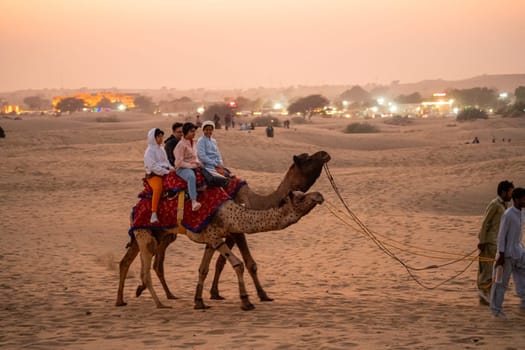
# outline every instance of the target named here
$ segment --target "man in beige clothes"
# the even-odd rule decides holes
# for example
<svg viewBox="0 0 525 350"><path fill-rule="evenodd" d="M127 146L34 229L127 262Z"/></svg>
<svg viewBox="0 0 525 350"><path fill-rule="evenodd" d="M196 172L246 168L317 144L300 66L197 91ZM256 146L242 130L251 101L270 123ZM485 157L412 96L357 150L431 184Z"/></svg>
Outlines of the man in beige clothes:
<svg viewBox="0 0 525 350"><path fill-rule="evenodd" d="M480 251L479 257L480 257L477 279L477 283L480 303L490 305L490 292L492 283L493 261L496 255L497 249L497 237L499 229L501 217L507 207L507 203L512 197L512 193L514 186L512 182L506 180L499 183L497 190L498 196L490 202L486 209L481 229L479 233L479 242L478 247Z"/></svg>

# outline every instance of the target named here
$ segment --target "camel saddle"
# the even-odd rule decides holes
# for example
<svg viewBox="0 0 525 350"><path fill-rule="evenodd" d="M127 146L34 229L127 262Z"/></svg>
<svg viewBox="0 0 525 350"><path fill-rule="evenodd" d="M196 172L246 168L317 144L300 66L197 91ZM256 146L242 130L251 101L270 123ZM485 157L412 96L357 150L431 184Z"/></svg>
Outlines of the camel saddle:
<svg viewBox="0 0 525 350"><path fill-rule="evenodd" d="M181 225L185 228L195 233L200 233L209 222L222 203L235 197L241 187L247 182L236 177L231 177L229 183L224 187L207 187L204 179L200 172L196 172L197 180L198 195L197 199L202 205L198 211L193 212L191 206L191 201L188 196L184 196L184 204L179 204L180 197L179 195L181 191L187 191L187 182L174 173L169 173L163 177L163 195L160 200L157 211L159 222L153 224L149 222L151 215L151 205L152 189L144 178L143 180L144 189L138 196L140 201L132 208L131 219L131 226L128 232L133 237L133 233L135 229L143 228L152 230L157 229L170 229L175 228ZM183 208L183 214L181 220L180 209L178 208Z"/></svg>

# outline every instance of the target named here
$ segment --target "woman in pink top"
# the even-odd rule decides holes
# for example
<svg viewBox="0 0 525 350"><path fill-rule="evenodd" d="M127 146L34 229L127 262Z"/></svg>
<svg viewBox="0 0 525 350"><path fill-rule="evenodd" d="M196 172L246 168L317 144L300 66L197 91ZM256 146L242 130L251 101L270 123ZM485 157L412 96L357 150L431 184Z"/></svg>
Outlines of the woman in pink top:
<svg viewBox="0 0 525 350"><path fill-rule="evenodd" d="M175 163L176 173L187 182L189 195L192 202L192 210L196 211L200 209L201 205L197 200L196 181L195 169L200 168L201 164L197 158L196 143L194 139L197 126L190 122L186 122L182 128L183 132L183 136L174 149Z"/></svg>

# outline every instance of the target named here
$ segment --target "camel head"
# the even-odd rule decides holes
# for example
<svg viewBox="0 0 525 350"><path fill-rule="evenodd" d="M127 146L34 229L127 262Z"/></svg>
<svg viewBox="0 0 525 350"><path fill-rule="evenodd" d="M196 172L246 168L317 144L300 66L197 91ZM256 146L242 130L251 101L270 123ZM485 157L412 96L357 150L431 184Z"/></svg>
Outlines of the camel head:
<svg viewBox="0 0 525 350"><path fill-rule="evenodd" d="M308 214L316 205L323 203L324 199L321 193L317 192L304 193L300 191L290 191L289 195L280 202L279 208L289 209L290 213L292 213L301 217Z"/></svg>
<svg viewBox="0 0 525 350"><path fill-rule="evenodd" d="M288 172L286 178L288 178L290 182L292 190L300 191L304 192L308 191L320 175L323 167L331 158L327 152L323 151L319 151L311 155L305 153L293 156L293 163Z"/></svg>

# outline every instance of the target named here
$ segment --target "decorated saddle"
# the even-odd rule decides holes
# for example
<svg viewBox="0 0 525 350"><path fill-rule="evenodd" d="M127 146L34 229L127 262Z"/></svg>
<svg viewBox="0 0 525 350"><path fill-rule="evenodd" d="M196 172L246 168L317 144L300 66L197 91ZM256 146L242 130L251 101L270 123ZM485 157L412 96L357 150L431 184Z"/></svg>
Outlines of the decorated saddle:
<svg viewBox="0 0 525 350"><path fill-rule="evenodd" d="M133 207L131 215L131 226L128 233L133 236L133 231L140 228L151 229L169 229L178 227L177 217L177 213L179 206L180 191L187 191L187 182L173 173L163 176L163 194L159 202L157 213L159 220L157 223L150 223L152 190L147 181L143 178L144 189L138 196L140 201ZM211 218L224 202L233 198L239 190L246 182L236 177L232 177L226 187L207 187L204 179L200 172L196 172L197 178L198 200L202 205L198 211L192 211L191 201L188 196L184 196L183 213L181 224L184 228L196 233L200 233L204 227L208 224Z"/></svg>

